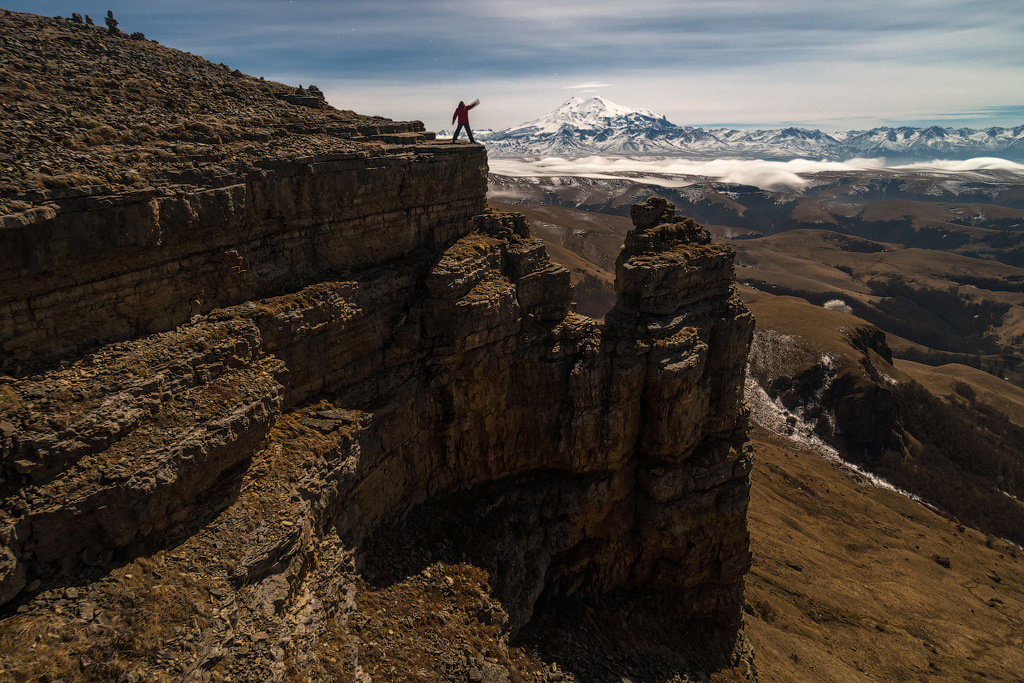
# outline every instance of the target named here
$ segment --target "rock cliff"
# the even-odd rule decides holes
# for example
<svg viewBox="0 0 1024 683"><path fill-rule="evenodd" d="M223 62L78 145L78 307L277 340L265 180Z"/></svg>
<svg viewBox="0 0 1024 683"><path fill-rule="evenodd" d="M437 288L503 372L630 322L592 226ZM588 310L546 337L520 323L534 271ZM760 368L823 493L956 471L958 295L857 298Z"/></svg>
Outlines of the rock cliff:
<svg viewBox="0 0 1024 683"><path fill-rule="evenodd" d="M741 390L754 321L735 295L731 252L661 199L639 205L617 268L615 308L602 323L573 313L568 271L552 262L521 216L484 211L487 163L481 146L438 143L413 122L378 135L296 133L291 144L316 150L302 159L213 146L217 169L197 166L188 183L169 183L157 172L153 185L130 189L100 185L60 191L11 188L0 243L0 461L0 599L4 604L0 666L17 678L56 674L94 680L351 680L399 678L397 635L364 615L380 591L418 577L424 595L469 596L471 620L489 629L487 642L452 639L428 648L415 679L471 680L597 678L634 670L669 677L749 663L741 628L743 577L750 563L746 525L750 463ZM647 628L663 668L582 659L543 635L572 632L557 622L585 604L604 610L603 623ZM8 14L22 28L98 42L108 52L143 49L146 42L83 25ZM548 672L515 663L507 639L535 643ZM426 644L456 618L445 610L432 628L410 618L401 628ZM330 117L334 111L282 100L272 106L301 117Z"/></svg>

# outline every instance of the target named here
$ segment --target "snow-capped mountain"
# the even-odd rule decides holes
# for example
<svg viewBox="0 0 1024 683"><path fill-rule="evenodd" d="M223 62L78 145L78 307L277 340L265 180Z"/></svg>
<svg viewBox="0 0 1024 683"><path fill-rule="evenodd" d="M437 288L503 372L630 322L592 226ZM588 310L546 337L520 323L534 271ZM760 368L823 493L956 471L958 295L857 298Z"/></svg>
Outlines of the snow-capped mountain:
<svg viewBox="0 0 1024 683"><path fill-rule="evenodd" d="M520 125L479 137L486 145L490 153L500 156L515 156L533 154L577 155L599 153L622 154L654 154L677 153L712 136L707 131L697 128L676 126L664 117L646 109L633 109L616 104L600 97L583 98L573 97L547 115Z"/></svg>
<svg viewBox="0 0 1024 683"><path fill-rule="evenodd" d="M1024 125L1013 128L990 128L982 130L964 128L956 129L934 126L926 128L878 128L867 131L852 131L841 135L845 145L860 152L860 156L885 156L904 155L917 158L933 158L937 156L956 158L990 155L1017 160L1024 158Z"/></svg>
<svg viewBox="0 0 1024 683"><path fill-rule="evenodd" d="M575 157L595 154L784 159L802 158L835 159L882 156L905 161L996 156L1014 160L1024 160L1024 126L979 130L963 128L884 128L828 134L815 129L793 128L758 130L714 129L677 125L651 110L625 107L600 97L573 97L550 113L531 121L501 131L475 131L476 138L487 146L490 155L498 157L527 156L562 156Z"/></svg>

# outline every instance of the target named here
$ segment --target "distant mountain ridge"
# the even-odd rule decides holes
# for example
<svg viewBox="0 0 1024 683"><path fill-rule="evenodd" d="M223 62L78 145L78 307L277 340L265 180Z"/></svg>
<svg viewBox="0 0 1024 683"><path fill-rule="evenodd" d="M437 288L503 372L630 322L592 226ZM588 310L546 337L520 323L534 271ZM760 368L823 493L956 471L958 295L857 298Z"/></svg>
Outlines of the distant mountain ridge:
<svg viewBox="0 0 1024 683"><path fill-rule="evenodd" d="M774 159L813 158L841 160L857 157L886 157L901 161L931 160L936 158L963 159L981 156L996 156L1017 161L1024 160L1024 127L983 129L928 127L882 127L864 131L851 131L829 134L819 130L793 127L760 130L714 129L676 125L663 116L646 109L632 109L599 97L572 97L556 109L537 119L500 131L477 131L476 138L487 146L490 155L500 157L550 155L575 157L596 154L657 155L697 157L728 157Z"/></svg>

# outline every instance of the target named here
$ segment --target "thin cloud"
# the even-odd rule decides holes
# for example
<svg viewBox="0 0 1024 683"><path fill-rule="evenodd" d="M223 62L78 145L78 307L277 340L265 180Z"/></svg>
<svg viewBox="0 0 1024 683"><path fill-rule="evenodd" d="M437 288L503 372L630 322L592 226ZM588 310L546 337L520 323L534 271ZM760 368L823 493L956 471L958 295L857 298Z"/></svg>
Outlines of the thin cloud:
<svg viewBox="0 0 1024 683"><path fill-rule="evenodd" d="M1024 101L1024 67L1019 46L1024 24L1019 0L975 0L966 12L963 0L824 2L817 0L730 0L721 4L698 0L590 0L584 13L576 5L545 0L474 0L379 0L371 4L330 0L177 0L169 4L116 0L92 9L78 0L7 0L8 9L66 15L86 11L98 17L111 8L124 28L256 75L298 74L291 83L356 83L360 88L348 89L345 106L362 111L358 95L375 82L419 84L428 93L455 87L482 90L491 82L507 84L505 91L487 90L496 105L492 128L509 127L554 109L564 93L602 89L602 94L624 105L649 108L680 124L725 121L770 125L772 121L895 120L927 116L927 112L993 109L993 125L1007 125L1006 118L1020 115L1006 108ZM413 92L396 92L390 101L373 100L380 113L408 111ZM532 111L522 117L503 104L511 98L521 102L532 97Z"/></svg>
<svg viewBox="0 0 1024 683"><path fill-rule="evenodd" d="M945 172L955 172L989 170L1002 170L1024 175L1024 165L1004 159L991 157L979 157L966 160L935 160L928 162L922 162L893 167L898 169L927 170Z"/></svg>
<svg viewBox="0 0 1024 683"><path fill-rule="evenodd" d="M489 163L491 172L501 175L538 178L564 175L600 179L631 180L664 187L683 187L710 178L724 182L755 186L766 190L799 189L809 184L804 175L827 171L855 172L888 168L943 172L1002 170L1024 175L1024 165L997 158L982 157L961 161L939 160L891 167L881 158L856 158L841 162L795 159L783 162L779 161L729 159L696 160L671 158L632 158L592 156L579 159L567 159L552 157L532 161L519 159L492 159Z"/></svg>
<svg viewBox="0 0 1024 683"><path fill-rule="evenodd" d="M545 177L567 175L600 179L627 179L667 187L680 187L693 184L705 178L711 178L725 182L755 186L770 190L787 188L800 189L809 183L800 175L824 171L858 171L885 167L882 159L854 159L844 162L834 162L799 159L783 162L774 161L725 159L697 160L670 158L646 159L592 156L580 159L566 159L551 157L533 161L514 159L491 159L489 165L492 173L520 177Z"/></svg>

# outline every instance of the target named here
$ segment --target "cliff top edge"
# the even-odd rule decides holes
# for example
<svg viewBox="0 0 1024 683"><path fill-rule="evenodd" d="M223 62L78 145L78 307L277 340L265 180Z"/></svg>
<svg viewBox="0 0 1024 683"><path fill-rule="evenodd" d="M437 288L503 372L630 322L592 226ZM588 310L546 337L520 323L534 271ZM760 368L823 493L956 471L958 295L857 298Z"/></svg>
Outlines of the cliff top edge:
<svg viewBox="0 0 1024 683"><path fill-rule="evenodd" d="M194 178L210 178L248 164L342 156L374 156L391 154L415 144L429 144L434 137L419 121L399 121L332 108L316 86L291 86L243 74L239 70L146 39L145 35L85 22L78 14L72 19L39 16L0 9L0 90L3 94L0 121L0 216L20 212L60 194L110 194L189 182Z"/></svg>

